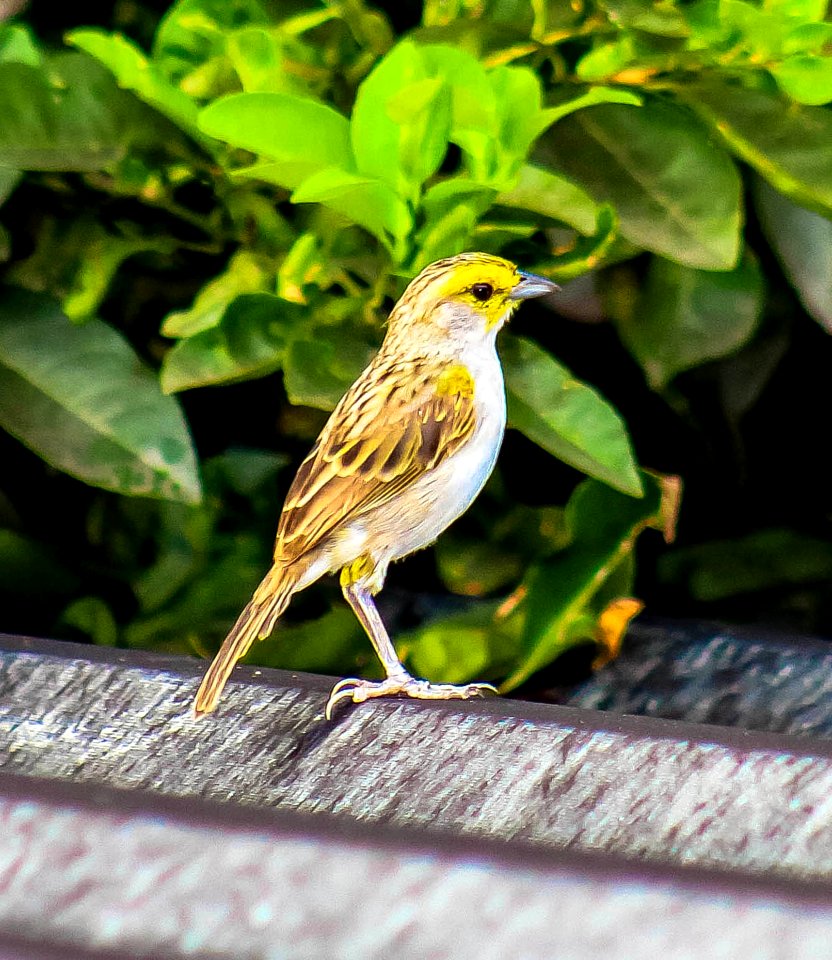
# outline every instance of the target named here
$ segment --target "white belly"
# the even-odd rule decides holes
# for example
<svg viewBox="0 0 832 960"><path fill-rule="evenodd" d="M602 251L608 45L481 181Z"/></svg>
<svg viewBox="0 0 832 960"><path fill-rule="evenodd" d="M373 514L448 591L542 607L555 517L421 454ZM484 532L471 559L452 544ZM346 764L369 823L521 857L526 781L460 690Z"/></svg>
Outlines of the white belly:
<svg viewBox="0 0 832 960"><path fill-rule="evenodd" d="M476 356L461 358L473 376L475 384L476 427L473 436L458 450L413 484L392 502L376 509L372 514L373 527L389 531L387 542L381 551L377 548L373 551L375 560L382 565L405 556L434 542L445 529L467 509L481 490L493 470L504 433L506 418L505 393L501 368L495 351L479 349ZM351 524L353 536L359 539L368 516Z"/></svg>

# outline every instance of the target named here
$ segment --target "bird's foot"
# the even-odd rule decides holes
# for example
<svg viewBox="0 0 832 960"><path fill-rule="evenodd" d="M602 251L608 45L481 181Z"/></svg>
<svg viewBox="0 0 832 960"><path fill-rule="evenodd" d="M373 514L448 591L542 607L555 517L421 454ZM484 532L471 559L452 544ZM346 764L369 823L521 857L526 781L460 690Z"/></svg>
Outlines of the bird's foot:
<svg viewBox="0 0 832 960"><path fill-rule="evenodd" d="M325 715L327 720L331 719L335 707L344 700L358 704L370 699L400 695L418 699L444 700L449 699L466 699L498 692L493 685L486 683L473 683L461 685L445 684L432 684L404 673L390 676L380 682L354 678L341 679L333 688L326 706Z"/></svg>

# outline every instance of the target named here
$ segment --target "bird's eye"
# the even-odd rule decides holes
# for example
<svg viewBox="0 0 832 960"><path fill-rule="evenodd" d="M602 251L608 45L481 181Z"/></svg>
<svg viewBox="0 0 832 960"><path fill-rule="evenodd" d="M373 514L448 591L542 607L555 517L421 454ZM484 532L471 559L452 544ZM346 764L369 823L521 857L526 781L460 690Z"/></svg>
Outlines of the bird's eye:
<svg viewBox="0 0 832 960"><path fill-rule="evenodd" d="M479 301L484 302L491 298L493 294L493 287L487 283L477 283L472 286L471 290L474 297Z"/></svg>

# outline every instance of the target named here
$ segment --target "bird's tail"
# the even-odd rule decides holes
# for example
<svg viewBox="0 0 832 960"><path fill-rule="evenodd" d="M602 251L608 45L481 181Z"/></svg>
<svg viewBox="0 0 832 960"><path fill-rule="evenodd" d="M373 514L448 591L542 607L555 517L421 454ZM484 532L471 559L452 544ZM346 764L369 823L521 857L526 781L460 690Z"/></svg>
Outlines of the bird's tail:
<svg viewBox="0 0 832 960"><path fill-rule="evenodd" d="M286 608L297 585L296 575L284 566L275 564L257 588L252 598L242 612L216 655L204 677L195 697L192 708L193 715L198 718L214 710L235 664L248 650L256 640L265 638L272 632L277 620Z"/></svg>

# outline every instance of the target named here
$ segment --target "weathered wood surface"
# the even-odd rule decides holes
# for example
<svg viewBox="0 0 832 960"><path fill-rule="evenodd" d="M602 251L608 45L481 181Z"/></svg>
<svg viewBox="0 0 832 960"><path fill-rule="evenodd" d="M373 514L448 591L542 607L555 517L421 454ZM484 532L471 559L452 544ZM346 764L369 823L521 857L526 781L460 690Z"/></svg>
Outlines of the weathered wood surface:
<svg viewBox="0 0 832 960"><path fill-rule="evenodd" d="M568 695L571 704L587 708L742 728L832 738L832 643L828 640L767 634L762 631L702 623L641 623L632 626L620 657Z"/></svg>
<svg viewBox="0 0 832 960"><path fill-rule="evenodd" d="M330 679L241 668L216 715L196 722L185 714L203 665L184 659L0 637L0 959L31 942L132 956L352 957L606 957L659 956L672 959L700 956L704 929L718 957L788 958L821 955L832 934L832 743L499 700L468 703L377 702L344 710L332 724L322 718Z"/></svg>
<svg viewBox="0 0 832 960"><path fill-rule="evenodd" d="M633 866L610 858L590 858L435 835L420 841L388 830L275 812L137 795L119 796L99 787L56 790L56 783L0 780L0 814L4 827L1 849L13 851L0 868L0 957L22 960L69 958L196 958L377 960L600 960L700 960L703 956L733 960L805 960L827 956L832 936L832 910L815 885L748 883L738 885L725 876Z"/></svg>
<svg viewBox="0 0 832 960"><path fill-rule="evenodd" d="M58 644L31 656L7 639L8 652L0 658L0 771L337 817L424 832L439 829L465 835L526 842L542 848L614 853L640 860L718 866L785 877L822 878L832 873L832 746L823 741L765 735L502 700L443 704L383 701L342 710L334 723L323 720L329 678L241 669L216 714L195 722L186 712L203 666L196 661Z"/></svg>

